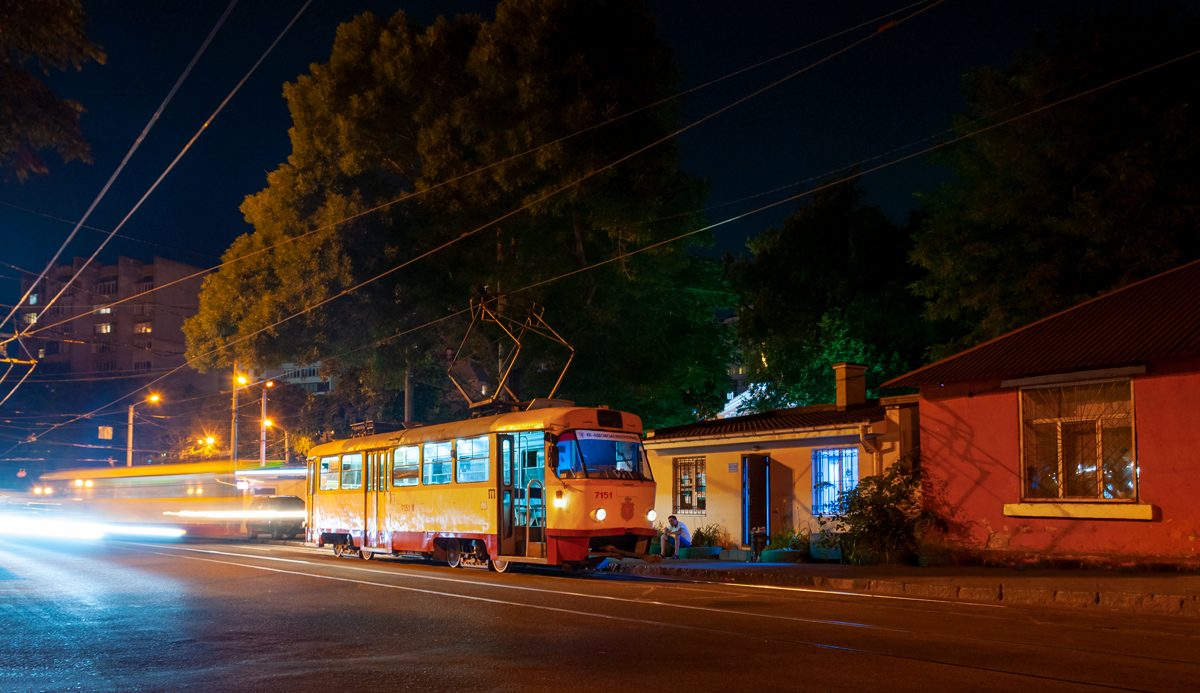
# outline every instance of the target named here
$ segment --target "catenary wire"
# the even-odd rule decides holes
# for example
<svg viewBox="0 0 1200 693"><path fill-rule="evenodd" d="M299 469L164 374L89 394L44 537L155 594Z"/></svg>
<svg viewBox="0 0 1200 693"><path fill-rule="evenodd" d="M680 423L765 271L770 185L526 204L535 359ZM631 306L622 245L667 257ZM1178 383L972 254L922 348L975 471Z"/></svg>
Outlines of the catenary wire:
<svg viewBox="0 0 1200 693"><path fill-rule="evenodd" d="M194 67L239 0L232 0L165 98L101 190L47 265L17 304L23 304L30 294L47 274L86 221L120 174L134 153L140 146L165 109ZM2 327L12 317L16 310L14 307L0 323ZM14 330L14 334L21 332L18 325Z"/></svg>
<svg viewBox="0 0 1200 693"><path fill-rule="evenodd" d="M384 209L398 203L424 194L537 152L554 145L604 126L611 124L638 113L768 64L780 59L879 21L927 2L922 0L822 38L755 64L732 72L665 98L527 150L399 197L325 225L297 235L214 266L118 301L109 305L116 305L138 298L147 294L212 272L256 255L299 240ZM80 316L77 316L30 331L26 334L37 334Z"/></svg>

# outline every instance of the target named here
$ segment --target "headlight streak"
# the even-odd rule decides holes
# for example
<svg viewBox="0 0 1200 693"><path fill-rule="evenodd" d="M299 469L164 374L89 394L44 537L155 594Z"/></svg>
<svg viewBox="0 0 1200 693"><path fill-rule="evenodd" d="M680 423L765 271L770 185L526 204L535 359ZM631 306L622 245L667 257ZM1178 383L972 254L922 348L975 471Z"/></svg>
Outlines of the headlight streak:
<svg viewBox="0 0 1200 693"><path fill-rule="evenodd" d="M162 527L127 525L117 525L64 518L11 514L0 515L0 535L57 539L86 539L90 540L101 539L108 535L171 538L178 538L186 534L186 530L175 527Z"/></svg>
<svg viewBox="0 0 1200 693"><path fill-rule="evenodd" d="M187 518L201 518L234 519L238 520L251 519L305 518L306 514L304 510L273 511L267 510L260 510L256 511L250 510L183 510L179 511L167 511L162 514Z"/></svg>

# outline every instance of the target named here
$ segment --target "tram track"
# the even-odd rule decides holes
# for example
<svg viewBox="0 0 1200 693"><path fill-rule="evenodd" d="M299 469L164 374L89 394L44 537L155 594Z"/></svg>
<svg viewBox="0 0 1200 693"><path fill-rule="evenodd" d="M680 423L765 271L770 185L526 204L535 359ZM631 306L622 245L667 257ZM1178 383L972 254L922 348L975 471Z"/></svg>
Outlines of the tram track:
<svg viewBox="0 0 1200 693"><path fill-rule="evenodd" d="M885 658L1036 680L1115 690L1156 690L1040 673L909 654L877 648L834 644L837 638L804 639L744 630L623 615L590 610L386 582L385 579L418 580L483 590L496 589L551 598L586 599L638 608L656 607L716 618L750 619L756 622L773 622L868 631L897 636L914 641L921 639L947 640L1105 659L1119 658L1132 664L1137 662L1200 668L1200 662L1111 651L1077 648L1033 642L1008 640L913 630L852 621L759 613L748 610L675 603L658 599L634 598L455 577L402 569L391 570L327 561L316 561L192 547L164 550L163 545L149 545L129 542L129 551L207 562L284 575L416 593L609 621L784 644ZM288 568L248 563L244 560L288 565ZM344 576L345 572L372 575L366 579ZM341 571L344 575L329 575L318 570ZM672 584L656 582L657 586L668 587Z"/></svg>

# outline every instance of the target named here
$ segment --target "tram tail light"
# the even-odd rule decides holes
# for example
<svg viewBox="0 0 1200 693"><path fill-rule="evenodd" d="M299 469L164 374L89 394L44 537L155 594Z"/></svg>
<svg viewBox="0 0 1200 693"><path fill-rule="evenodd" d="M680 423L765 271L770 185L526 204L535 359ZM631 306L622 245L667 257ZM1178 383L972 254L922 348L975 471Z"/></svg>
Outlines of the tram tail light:
<svg viewBox="0 0 1200 693"><path fill-rule="evenodd" d="M563 496L563 492L560 490L555 492L555 497L553 501L553 506L556 508L564 508L566 504L566 500Z"/></svg>
<svg viewBox="0 0 1200 693"><path fill-rule="evenodd" d="M593 510L591 514L594 521L598 522L602 522L606 517L606 510L603 508L598 508Z"/></svg>

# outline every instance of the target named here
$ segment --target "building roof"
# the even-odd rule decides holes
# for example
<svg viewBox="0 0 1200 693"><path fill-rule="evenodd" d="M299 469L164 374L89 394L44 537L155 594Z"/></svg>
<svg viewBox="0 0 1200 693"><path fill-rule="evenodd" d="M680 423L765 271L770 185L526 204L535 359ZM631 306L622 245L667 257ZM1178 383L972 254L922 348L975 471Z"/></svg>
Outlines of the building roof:
<svg viewBox="0 0 1200 693"><path fill-rule="evenodd" d="M821 428L878 421L885 419L885 407L874 401L840 411L833 404L775 410L742 416L711 420L655 430L652 437L648 437L648 442L657 442L663 440L756 433L785 430Z"/></svg>
<svg viewBox="0 0 1200 693"><path fill-rule="evenodd" d="M1098 297L916 370L884 383L882 387L915 387L925 384L1023 377L1143 364L1151 360L1200 356L1200 261L1196 261Z"/></svg>

